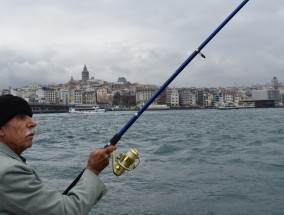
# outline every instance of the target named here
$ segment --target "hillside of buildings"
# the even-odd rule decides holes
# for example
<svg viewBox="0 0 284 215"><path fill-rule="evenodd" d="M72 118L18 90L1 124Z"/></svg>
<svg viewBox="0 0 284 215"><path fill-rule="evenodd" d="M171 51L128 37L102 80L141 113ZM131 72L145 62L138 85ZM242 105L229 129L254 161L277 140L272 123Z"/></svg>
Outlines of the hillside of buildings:
<svg viewBox="0 0 284 215"><path fill-rule="evenodd" d="M64 84L57 84L41 85L35 83L25 87L4 89L0 90L0 94L10 94L19 96L25 99L31 104L55 104L67 106L85 105L98 106L111 110L121 109L125 110L141 108L150 97L155 93L160 86L137 83L130 83L123 77L119 77L116 82L109 82L92 78L91 79L86 64L81 72L82 80L74 80L72 76L69 82ZM156 109L181 108L215 108L221 105L229 103L233 104L239 107L279 107L283 106L284 92L284 85L277 80L277 77L273 77L269 84L255 85L249 87L203 88L188 87L184 88L168 88L162 92L149 108Z"/></svg>

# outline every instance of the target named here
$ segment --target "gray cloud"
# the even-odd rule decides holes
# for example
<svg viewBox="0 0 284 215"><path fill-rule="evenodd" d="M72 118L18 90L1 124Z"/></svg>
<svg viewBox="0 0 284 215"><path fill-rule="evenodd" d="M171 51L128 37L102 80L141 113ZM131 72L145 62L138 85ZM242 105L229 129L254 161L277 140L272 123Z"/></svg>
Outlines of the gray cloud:
<svg viewBox="0 0 284 215"><path fill-rule="evenodd" d="M56 0L44 1L28 0L24 2L19 0L1 1L0 15L0 88L24 86L34 82L43 83L66 83L72 75L75 79L80 79L81 72L85 63L92 77L109 81L114 81L122 75L132 82L148 83L161 85L206 38L241 2L236 0L231 1L211 0L198 1L194 0L161 0L151 1L123 0L119 1L113 0ZM198 57L176 78L172 85L180 87L192 87L247 85L269 82L276 75L280 81L284 80L283 70L284 38L282 27L284 19L284 6L282 0L259 0L249 2L205 48L206 60Z"/></svg>

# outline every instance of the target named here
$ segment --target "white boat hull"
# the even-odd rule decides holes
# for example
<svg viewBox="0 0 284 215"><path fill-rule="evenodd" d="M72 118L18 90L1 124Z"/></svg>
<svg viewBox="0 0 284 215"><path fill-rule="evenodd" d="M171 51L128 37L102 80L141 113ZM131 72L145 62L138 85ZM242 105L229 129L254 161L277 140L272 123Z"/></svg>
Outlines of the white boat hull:
<svg viewBox="0 0 284 215"><path fill-rule="evenodd" d="M85 108L87 107L80 108L72 107L69 109L69 113L84 114L92 114L105 113L106 111L106 110L102 108L95 107Z"/></svg>

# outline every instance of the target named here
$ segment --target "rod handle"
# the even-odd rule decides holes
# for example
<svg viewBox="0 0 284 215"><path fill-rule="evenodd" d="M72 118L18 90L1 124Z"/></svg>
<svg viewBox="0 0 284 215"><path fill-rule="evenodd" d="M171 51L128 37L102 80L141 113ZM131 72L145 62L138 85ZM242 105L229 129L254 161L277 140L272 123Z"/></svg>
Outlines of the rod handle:
<svg viewBox="0 0 284 215"><path fill-rule="evenodd" d="M106 148L111 145L116 145L119 141L121 138L122 137L117 134L116 134L110 139L109 144L107 144L103 147Z"/></svg>

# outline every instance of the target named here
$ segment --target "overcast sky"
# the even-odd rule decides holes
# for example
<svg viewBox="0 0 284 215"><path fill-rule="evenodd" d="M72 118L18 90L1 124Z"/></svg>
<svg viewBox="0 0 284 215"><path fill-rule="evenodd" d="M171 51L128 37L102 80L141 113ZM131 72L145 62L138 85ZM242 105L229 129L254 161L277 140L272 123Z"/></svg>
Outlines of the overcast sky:
<svg viewBox="0 0 284 215"><path fill-rule="evenodd" d="M101 0L0 0L0 89L11 87L19 87L28 85L32 83L65 83L69 81L72 75L75 80L81 79L81 74L85 63L92 77L111 82L115 81L120 77L125 77L128 81L151 84L162 85L168 78L186 59L243 0ZM206 59L197 56L173 82L170 86L183 87L215 87L238 86L267 83L271 81L273 76L277 77L280 82L284 82L284 0L250 0L246 5L203 50Z"/></svg>

